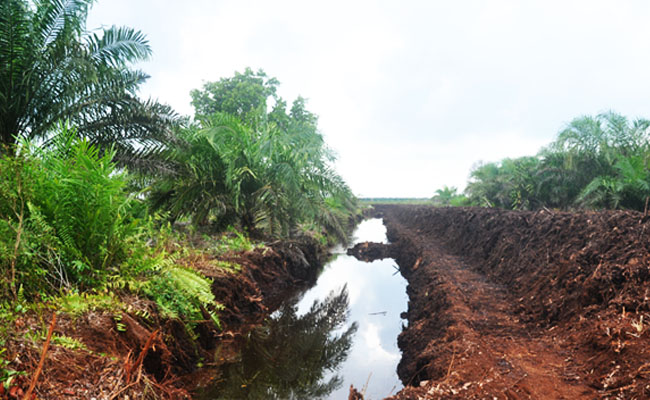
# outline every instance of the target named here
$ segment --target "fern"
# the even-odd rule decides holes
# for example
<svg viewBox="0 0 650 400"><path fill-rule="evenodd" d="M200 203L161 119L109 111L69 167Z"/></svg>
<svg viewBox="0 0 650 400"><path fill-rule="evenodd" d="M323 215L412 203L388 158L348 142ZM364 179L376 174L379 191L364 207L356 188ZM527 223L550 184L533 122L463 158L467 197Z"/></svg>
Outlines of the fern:
<svg viewBox="0 0 650 400"><path fill-rule="evenodd" d="M212 320L219 326L219 321L214 311L223 308L215 302L215 298L211 290L211 281L193 270L174 266L163 269L143 286L143 292L157 303L163 315L170 318L183 318L194 321L203 319L202 308L209 309Z"/></svg>
<svg viewBox="0 0 650 400"><path fill-rule="evenodd" d="M134 196L126 193L128 180L125 174L116 170L112 151L101 151L84 140L76 139L76 130L62 123L54 140L45 147L37 148L28 141L21 142L19 156L0 158L0 271L9 271L2 281L11 283L3 288L5 295L22 284L30 297L37 292L55 292L62 288L77 288L83 290L99 287L111 276L120 273L120 267L124 262L133 267L133 276L152 268L153 262L147 262L149 253L142 235L151 233L151 224L135 218L131 211L138 202Z"/></svg>

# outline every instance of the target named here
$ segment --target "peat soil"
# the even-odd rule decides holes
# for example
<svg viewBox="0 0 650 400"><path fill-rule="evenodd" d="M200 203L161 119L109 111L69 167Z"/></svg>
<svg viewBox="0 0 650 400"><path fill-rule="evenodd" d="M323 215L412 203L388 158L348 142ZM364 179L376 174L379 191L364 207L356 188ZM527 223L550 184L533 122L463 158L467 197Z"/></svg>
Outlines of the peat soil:
<svg viewBox="0 0 650 400"><path fill-rule="evenodd" d="M586 212L558 212L552 211L524 212L471 208L436 208L424 206L375 205L375 214L384 218L391 244L381 250L374 244L362 245L355 251L369 258L389 254L396 259L409 285L408 325L397 339L404 356L398 367L398 375L406 387L392 399L596 399L650 399L650 222L642 213L622 211Z"/></svg>
<svg viewBox="0 0 650 400"><path fill-rule="evenodd" d="M213 280L212 290L218 303L226 307L218 313L222 327L216 327L207 314L204 321L195 321L197 327L191 334L181 321L162 318L151 301L124 294L120 295L120 300L129 305L127 311L119 313L97 310L75 317L59 313L54 336L71 338L82 344L82 348L52 344L47 352L43 369L34 392L38 399L137 399L157 398L178 399L191 398L192 388L214 378L212 369L199 369L197 365L216 366L232 358L250 330L262 323L267 316L278 307L286 296L315 282L319 270L327 255L325 250L315 239L305 238L300 241L286 241L271 243L248 252L227 254L219 257L219 261L229 261L241 265L241 270L234 272L217 267L217 260L205 255L180 259L178 263L197 270ZM14 380L9 391L0 390L0 399L19 399L26 392L41 356L41 346L28 339L30 330L40 338L53 313L47 310L56 306L44 304L44 312L29 313L16 320L12 337L5 346L11 351L3 356L12 361L9 367L27 373Z"/></svg>

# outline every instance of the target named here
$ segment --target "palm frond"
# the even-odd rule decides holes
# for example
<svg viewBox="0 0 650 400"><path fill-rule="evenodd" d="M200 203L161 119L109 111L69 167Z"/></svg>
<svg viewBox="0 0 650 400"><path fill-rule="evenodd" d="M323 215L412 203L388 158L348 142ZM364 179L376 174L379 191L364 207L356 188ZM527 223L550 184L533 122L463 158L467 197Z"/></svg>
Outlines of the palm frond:
<svg viewBox="0 0 650 400"><path fill-rule="evenodd" d="M120 27L112 26L111 28L104 30L102 36L95 34L89 35L86 39L86 43L91 58L95 60L100 64L110 65L114 67L119 67L127 63L147 60L150 56L152 52L147 39L141 32L128 27Z"/></svg>
<svg viewBox="0 0 650 400"><path fill-rule="evenodd" d="M35 44L39 51L46 51L50 45L59 39L62 33L79 36L85 29L85 21L90 7L95 0L40 0L35 2L36 13L33 22L33 34L37 40Z"/></svg>

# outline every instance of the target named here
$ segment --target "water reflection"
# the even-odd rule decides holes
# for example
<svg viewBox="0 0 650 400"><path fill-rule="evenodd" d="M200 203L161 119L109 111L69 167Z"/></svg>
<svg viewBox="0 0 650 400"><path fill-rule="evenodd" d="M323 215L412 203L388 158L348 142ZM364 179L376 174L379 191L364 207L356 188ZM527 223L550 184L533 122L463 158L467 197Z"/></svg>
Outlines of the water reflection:
<svg viewBox="0 0 650 400"><path fill-rule="evenodd" d="M335 372L340 363L345 360L350 349L353 337L357 329L357 323L346 325L348 314L348 289L344 286L338 291L333 291L321 301L315 300L305 313L298 314L297 299L287 302L273 314L266 325L255 330L250 334L248 342L242 352L240 362L225 367L218 383L198 396L201 399L314 399L325 398L342 384L342 378Z"/></svg>
<svg viewBox="0 0 650 400"><path fill-rule="evenodd" d="M400 355L396 339L402 328L400 313L407 309L406 282L396 271L394 260L390 259L363 262L345 254L345 248L339 247L333 250L337 256L328 262L319 277L316 285L297 298L287 300L279 310L272 314L267 324L252 333L238 363L222 367L216 384L202 393L198 399L344 399L348 397L348 387L353 383L358 389L365 387L366 399L385 398L402 387L396 373ZM353 244L366 241L386 242L386 231L380 219L364 220L355 231Z"/></svg>
<svg viewBox="0 0 650 400"><path fill-rule="evenodd" d="M316 285L306 293L299 304L299 314L307 311L315 299L319 299L346 284L349 292L350 320L358 323L358 332L353 341L348 357L342 364L337 373L345 379L342 387L331 394L330 399L347 399L350 383L360 389L366 387L366 398L371 399L385 398L402 387L395 370L402 354L397 345L397 337L402 329L402 321L400 314L407 309L406 281L396 272L394 259L377 260L372 262L363 262L345 254L345 249L341 249L342 254L327 264ZM387 243L386 231L380 218L362 221L354 233L354 244L367 241Z"/></svg>

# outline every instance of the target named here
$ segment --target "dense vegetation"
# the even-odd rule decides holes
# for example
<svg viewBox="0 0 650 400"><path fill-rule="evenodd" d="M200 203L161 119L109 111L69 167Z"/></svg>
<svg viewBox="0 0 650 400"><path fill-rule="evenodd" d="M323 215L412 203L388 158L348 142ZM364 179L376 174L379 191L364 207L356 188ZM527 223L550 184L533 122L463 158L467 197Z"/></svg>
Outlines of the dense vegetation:
<svg viewBox="0 0 650 400"><path fill-rule="evenodd" d="M203 89L191 92L196 110L196 123L177 132L178 143L164 153L171 172L165 174L152 185L151 199L154 208L168 211L172 218L191 217L195 224L204 225L211 221L217 224L237 223L251 234L292 236L298 228L313 229L342 238L345 234L346 218L356 207L355 199L348 187L330 166L335 157L326 147L317 127L317 117L306 109L304 98L295 99L289 111L285 101L276 95L277 80L267 78L262 71L257 72L247 69L244 73L212 83L206 83ZM268 112L266 104L270 98L275 106Z"/></svg>
<svg viewBox="0 0 650 400"><path fill-rule="evenodd" d="M279 82L260 71L247 70L192 91L195 118L180 118L166 105L140 99L135 93L148 76L131 66L152 54L144 34L129 28L112 27L92 34L84 29L91 0L61 1L55 0L8 0L0 3L0 327L0 387L14 376L3 356L16 314L39 309L38 303L75 315L96 306L118 315L128 308L119 298L133 295L155 302L160 317L181 319L191 332L195 321L207 318L219 324L211 280L179 260L186 256L209 252L211 258L234 247L252 248L248 236L261 240L310 235L326 244L345 236L351 214L356 211L356 199L332 167L334 157L318 130L316 115L307 110L304 98L297 98L290 106L276 94ZM195 232L206 233L210 246L198 249L185 237ZM220 239L224 230L239 243ZM218 266L235 270L238 266L225 262ZM181 233L174 230L175 225L187 227Z"/></svg>
<svg viewBox="0 0 650 400"><path fill-rule="evenodd" d="M481 164L472 171L464 196L457 194L455 188L439 189L433 200L441 205L474 205L515 209L537 209L542 207L564 209L587 208L598 209L603 208L645 210L650 192L650 171L647 166L650 159L650 121L643 119L631 121L617 113L609 112L592 117L588 116L577 118L558 134L556 140L544 148L536 155Z"/></svg>

